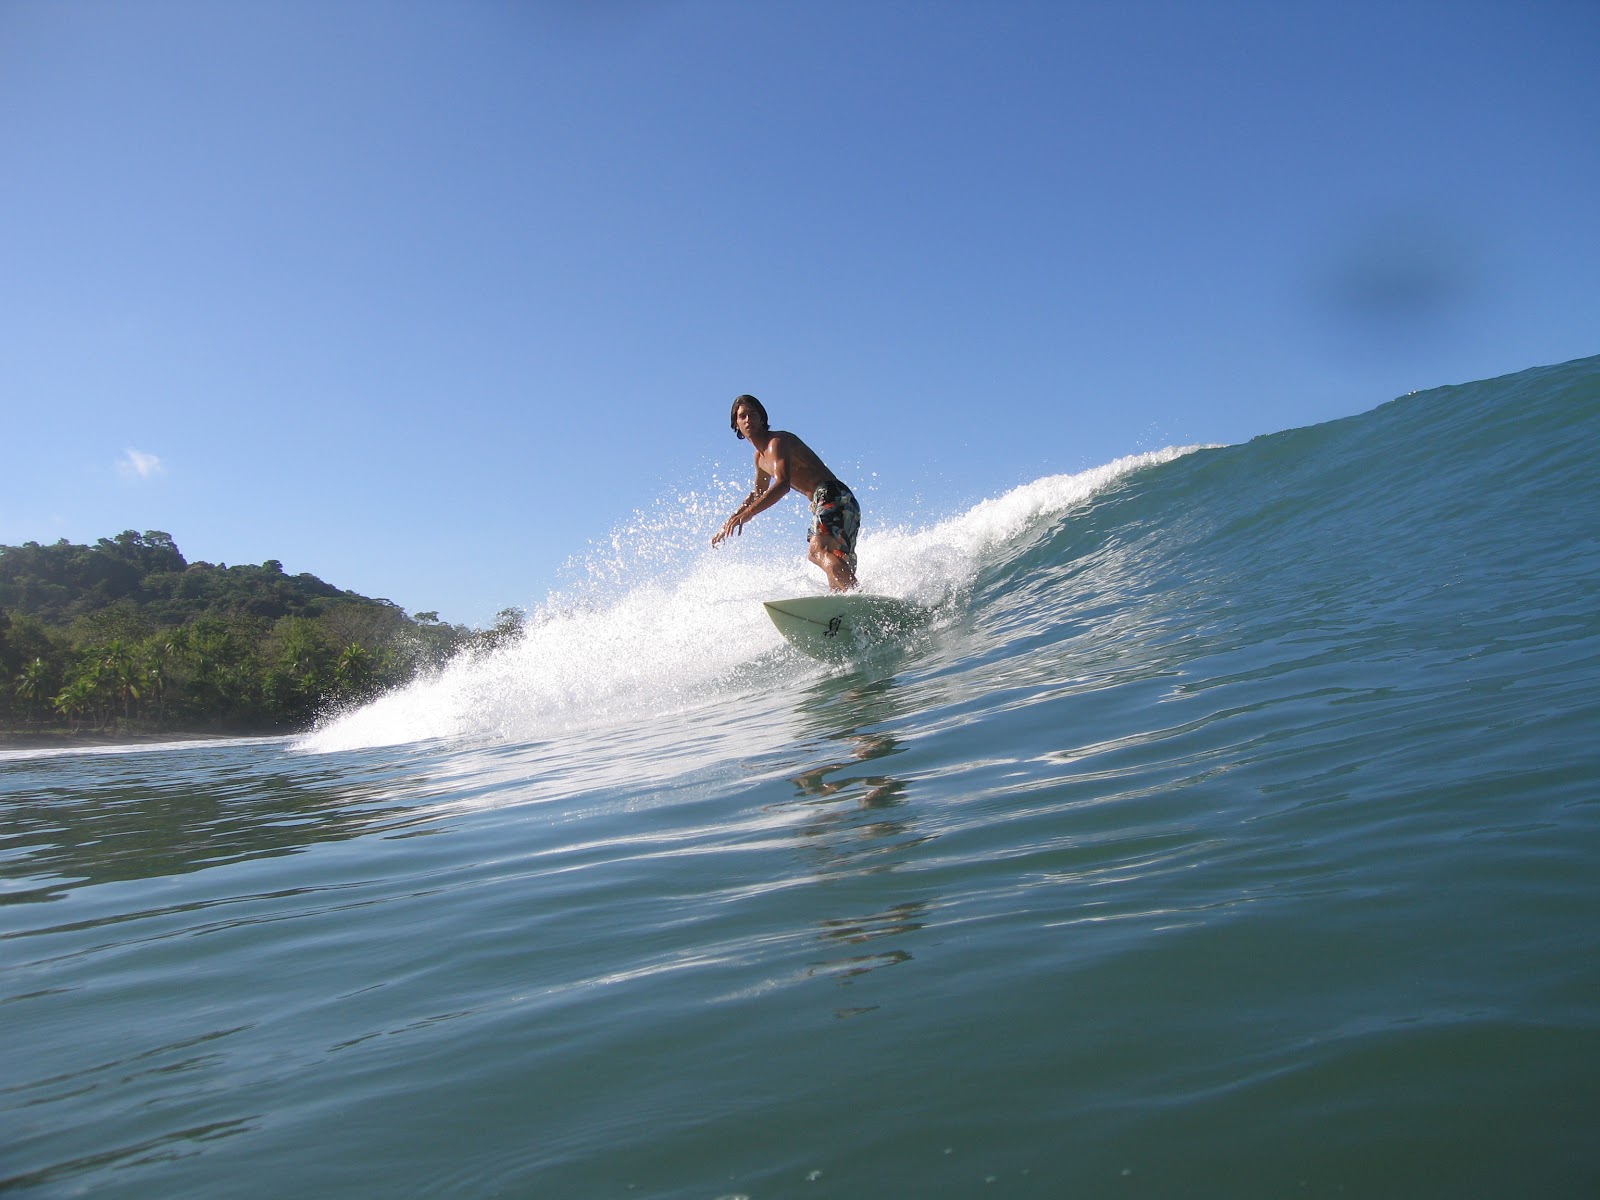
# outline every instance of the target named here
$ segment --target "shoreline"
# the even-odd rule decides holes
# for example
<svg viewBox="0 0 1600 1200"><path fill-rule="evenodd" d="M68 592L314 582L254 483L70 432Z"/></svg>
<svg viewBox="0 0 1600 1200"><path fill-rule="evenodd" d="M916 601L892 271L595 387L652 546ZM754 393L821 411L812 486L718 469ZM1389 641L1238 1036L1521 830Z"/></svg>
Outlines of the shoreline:
<svg viewBox="0 0 1600 1200"><path fill-rule="evenodd" d="M235 741L243 739L283 737L284 733L250 732L218 732L214 730L192 731L183 730L143 731L103 730L99 731L31 730L24 731L0 729L0 751L57 750L214 741Z"/></svg>

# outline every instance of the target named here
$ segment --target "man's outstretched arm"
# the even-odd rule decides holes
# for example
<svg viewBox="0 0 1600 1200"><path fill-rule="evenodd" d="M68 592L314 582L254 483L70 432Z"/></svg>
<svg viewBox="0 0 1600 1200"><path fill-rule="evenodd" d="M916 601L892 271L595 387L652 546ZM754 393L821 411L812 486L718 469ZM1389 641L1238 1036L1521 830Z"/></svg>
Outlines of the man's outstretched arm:
<svg viewBox="0 0 1600 1200"><path fill-rule="evenodd" d="M758 468L755 488L712 539L714 547L732 534L742 533L742 526L758 514L773 506L791 490L788 474L788 460L785 448L778 444L770 454L775 466L770 475Z"/></svg>

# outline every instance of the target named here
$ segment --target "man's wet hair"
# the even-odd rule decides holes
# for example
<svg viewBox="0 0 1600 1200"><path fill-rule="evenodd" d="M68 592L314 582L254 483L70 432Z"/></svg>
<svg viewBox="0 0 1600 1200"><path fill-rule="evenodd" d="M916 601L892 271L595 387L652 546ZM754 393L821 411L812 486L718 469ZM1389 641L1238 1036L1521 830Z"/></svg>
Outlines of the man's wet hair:
<svg viewBox="0 0 1600 1200"><path fill-rule="evenodd" d="M747 404L760 415L763 425L770 428L770 420L762 403L754 395L742 394L735 398L730 409L730 426L740 440L744 440L744 434L739 431L737 423L737 408L742 403Z"/></svg>

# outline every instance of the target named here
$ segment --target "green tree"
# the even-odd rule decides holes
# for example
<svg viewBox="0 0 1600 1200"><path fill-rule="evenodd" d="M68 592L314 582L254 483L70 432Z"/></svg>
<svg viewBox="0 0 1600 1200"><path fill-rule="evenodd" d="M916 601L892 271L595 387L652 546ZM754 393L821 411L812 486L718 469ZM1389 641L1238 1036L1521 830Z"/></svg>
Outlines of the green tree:
<svg viewBox="0 0 1600 1200"><path fill-rule="evenodd" d="M334 684L334 653L315 622L304 617L285 617L275 624L272 634L265 680L265 698L274 719L280 723L299 724L312 718Z"/></svg>
<svg viewBox="0 0 1600 1200"><path fill-rule="evenodd" d="M37 657L24 665L22 670L16 677L15 694L23 701L30 721L39 721L42 717L46 706L49 702L53 688L52 672L41 656Z"/></svg>
<svg viewBox="0 0 1600 1200"><path fill-rule="evenodd" d="M109 690L113 703L120 702L123 720L129 719L135 715L133 707L140 697L143 684L142 673L134 648L122 639L114 639L98 650L101 669L100 678L105 688Z"/></svg>
<svg viewBox="0 0 1600 1200"><path fill-rule="evenodd" d="M163 630L147 638L140 646L138 652L147 695L156 705L155 719L158 727L165 724L169 692L177 681L181 680L183 662L188 650L189 637L187 627L177 627Z"/></svg>
<svg viewBox="0 0 1600 1200"><path fill-rule="evenodd" d="M525 634L526 616L522 610L515 608L504 608L497 613L494 625L490 629L474 631L468 643L473 651L489 651L521 638Z"/></svg>
<svg viewBox="0 0 1600 1200"><path fill-rule="evenodd" d="M196 620L189 626L185 662L188 707L211 725L232 725L262 718L264 674L256 649L263 635L260 621L242 616L227 618L208 616Z"/></svg>
<svg viewBox="0 0 1600 1200"><path fill-rule="evenodd" d="M100 714L102 710L101 687L98 664L90 663L74 674L54 700L54 707L67 718L72 731L76 731L85 715L93 717L96 729L100 727Z"/></svg>
<svg viewBox="0 0 1600 1200"><path fill-rule="evenodd" d="M335 665L335 682L339 698L343 701L363 701L370 698L377 690L379 661L366 647L353 642L341 651Z"/></svg>

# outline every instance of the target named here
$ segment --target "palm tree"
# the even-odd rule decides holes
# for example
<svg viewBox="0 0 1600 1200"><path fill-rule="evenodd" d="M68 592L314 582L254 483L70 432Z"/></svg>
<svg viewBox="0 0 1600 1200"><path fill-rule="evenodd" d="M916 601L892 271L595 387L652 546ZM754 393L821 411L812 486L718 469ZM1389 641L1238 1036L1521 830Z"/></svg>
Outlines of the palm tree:
<svg viewBox="0 0 1600 1200"><path fill-rule="evenodd" d="M53 702L55 708L68 719L70 731L76 732L79 721L83 714L94 709L97 683L89 677L81 674L69 683L55 698Z"/></svg>
<svg viewBox="0 0 1600 1200"><path fill-rule="evenodd" d="M50 680L50 670L39 656L32 661L26 664L16 678L15 695L26 702L30 721L38 721L48 696Z"/></svg>
<svg viewBox="0 0 1600 1200"><path fill-rule="evenodd" d="M339 692L346 698L365 700L373 690L376 664L372 653L359 643L350 643L340 654L335 666L335 677Z"/></svg>
<svg viewBox="0 0 1600 1200"><path fill-rule="evenodd" d="M78 702L78 714L87 711L93 713L95 729L102 728L111 714L110 676L103 657L92 653L78 662L67 685L60 695L69 695ZM56 702L59 709L60 694Z"/></svg>
<svg viewBox="0 0 1600 1200"><path fill-rule="evenodd" d="M181 663L181 657L187 650L189 641L186 627L173 627L151 636L141 647L141 664L147 692L155 699L157 709L156 724L164 725L167 694L173 675L172 667Z"/></svg>
<svg viewBox="0 0 1600 1200"><path fill-rule="evenodd" d="M132 649L122 639L114 639L104 647L102 662L114 699L121 699L124 719L131 717L132 702L140 698L142 681L138 663Z"/></svg>

